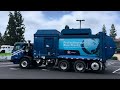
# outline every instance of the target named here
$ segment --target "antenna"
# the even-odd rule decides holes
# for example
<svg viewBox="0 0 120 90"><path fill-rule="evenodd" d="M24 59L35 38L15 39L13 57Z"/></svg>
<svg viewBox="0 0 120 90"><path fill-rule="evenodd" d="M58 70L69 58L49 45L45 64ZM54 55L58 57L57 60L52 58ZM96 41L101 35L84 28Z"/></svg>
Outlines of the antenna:
<svg viewBox="0 0 120 90"><path fill-rule="evenodd" d="M81 21L86 21L84 20L75 20L80 22L80 30L81 28Z"/></svg>

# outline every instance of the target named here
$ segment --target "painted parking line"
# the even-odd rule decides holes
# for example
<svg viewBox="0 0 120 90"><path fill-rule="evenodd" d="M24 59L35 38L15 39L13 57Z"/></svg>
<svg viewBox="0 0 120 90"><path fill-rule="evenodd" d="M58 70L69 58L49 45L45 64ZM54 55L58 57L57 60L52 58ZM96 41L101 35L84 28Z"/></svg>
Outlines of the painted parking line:
<svg viewBox="0 0 120 90"><path fill-rule="evenodd" d="M116 70L111 73L116 73L116 72L120 71L120 68Z"/></svg>
<svg viewBox="0 0 120 90"><path fill-rule="evenodd" d="M51 70L43 69L41 70L45 71L49 71Z"/></svg>
<svg viewBox="0 0 120 90"><path fill-rule="evenodd" d="M17 65L0 65L0 67L6 67L15 66L19 66Z"/></svg>
<svg viewBox="0 0 120 90"><path fill-rule="evenodd" d="M14 70L18 70L20 68L10 68L8 69Z"/></svg>
<svg viewBox="0 0 120 90"><path fill-rule="evenodd" d="M106 65L109 66L115 64L117 62L107 62Z"/></svg>
<svg viewBox="0 0 120 90"><path fill-rule="evenodd" d="M8 63L0 63L0 65L3 64L12 64L14 63L10 63L6 62Z"/></svg>

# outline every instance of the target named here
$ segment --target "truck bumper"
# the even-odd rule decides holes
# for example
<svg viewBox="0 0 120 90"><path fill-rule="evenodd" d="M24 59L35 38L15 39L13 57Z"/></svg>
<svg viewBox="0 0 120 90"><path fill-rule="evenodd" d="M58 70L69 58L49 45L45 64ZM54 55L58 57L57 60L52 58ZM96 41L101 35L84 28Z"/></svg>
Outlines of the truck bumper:
<svg viewBox="0 0 120 90"><path fill-rule="evenodd" d="M10 62L13 62L15 64L19 64L19 60L10 60Z"/></svg>

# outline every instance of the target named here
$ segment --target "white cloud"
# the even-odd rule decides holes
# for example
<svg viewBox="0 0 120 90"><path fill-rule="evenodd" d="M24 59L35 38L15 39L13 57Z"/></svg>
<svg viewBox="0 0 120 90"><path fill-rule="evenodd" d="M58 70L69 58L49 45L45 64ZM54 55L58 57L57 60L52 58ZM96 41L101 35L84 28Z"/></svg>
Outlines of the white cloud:
<svg viewBox="0 0 120 90"><path fill-rule="evenodd" d="M9 19L8 14L10 12L6 11L0 11L0 32L3 34L5 30L8 23L8 17Z"/></svg>
<svg viewBox="0 0 120 90"><path fill-rule="evenodd" d="M108 34L112 23L115 24L116 29L118 33L118 37L120 34L120 30L119 32L120 27L119 25L120 23L119 16L117 12L113 11L74 11L68 14L64 14L61 18L51 19L47 19L43 13L42 11L22 11L22 14L24 19L24 23L26 27L25 36L26 40L30 40L29 39L33 42L33 36L35 32L39 29L56 29L60 31L66 26L64 25L69 25L70 28L79 28L79 22L76 22L76 19L85 19L85 22L82 22L82 27L87 28L91 28L93 34L95 34L102 30L102 27L104 23L106 26L107 32ZM8 16L9 12L7 11L1 11L0 14L0 21L1 21L0 26L0 30L3 34L5 30L8 22ZM61 14L63 12L62 10Z"/></svg>

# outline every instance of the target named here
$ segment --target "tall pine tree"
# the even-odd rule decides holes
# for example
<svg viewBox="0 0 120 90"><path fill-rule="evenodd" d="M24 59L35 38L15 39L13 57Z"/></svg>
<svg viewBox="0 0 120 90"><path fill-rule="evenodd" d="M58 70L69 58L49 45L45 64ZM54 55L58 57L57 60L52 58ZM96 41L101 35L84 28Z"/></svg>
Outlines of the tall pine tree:
<svg viewBox="0 0 120 90"><path fill-rule="evenodd" d="M0 33L0 47L3 43L3 38L1 32Z"/></svg>
<svg viewBox="0 0 120 90"><path fill-rule="evenodd" d="M23 20L24 21L20 12L21 11L15 11L14 14L10 12L9 15L9 19L8 24L6 30L4 34L4 38L3 36L4 40L4 44L14 45L15 42L23 42L26 40L24 39L25 25L23 24Z"/></svg>
<svg viewBox="0 0 120 90"><path fill-rule="evenodd" d="M15 11L14 14L14 18L16 25L16 33L17 37L16 38L17 40L16 41L20 42L24 42L25 40L24 35L25 29L25 25L23 23L24 19L23 19L21 14L20 11Z"/></svg>
<svg viewBox="0 0 120 90"><path fill-rule="evenodd" d="M9 19L8 24L6 30L4 34L4 44L6 44L13 45L13 44L16 40L15 41L16 35L15 31L16 32L15 28L16 30L15 25L14 16L10 11L9 15Z"/></svg>
<svg viewBox="0 0 120 90"><path fill-rule="evenodd" d="M102 30L103 33L107 33L106 28L104 23Z"/></svg>
<svg viewBox="0 0 120 90"><path fill-rule="evenodd" d="M114 24L112 24L111 27L110 32L110 36L114 39L115 39L117 35L116 30Z"/></svg>
<svg viewBox="0 0 120 90"><path fill-rule="evenodd" d="M69 29L69 26L67 25L66 24L65 29Z"/></svg>

